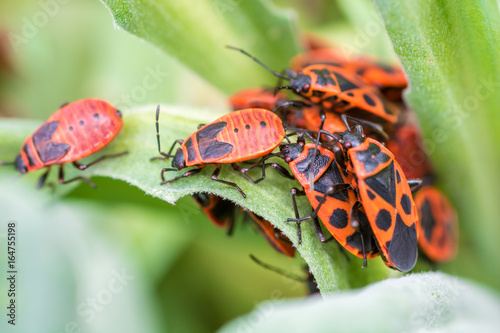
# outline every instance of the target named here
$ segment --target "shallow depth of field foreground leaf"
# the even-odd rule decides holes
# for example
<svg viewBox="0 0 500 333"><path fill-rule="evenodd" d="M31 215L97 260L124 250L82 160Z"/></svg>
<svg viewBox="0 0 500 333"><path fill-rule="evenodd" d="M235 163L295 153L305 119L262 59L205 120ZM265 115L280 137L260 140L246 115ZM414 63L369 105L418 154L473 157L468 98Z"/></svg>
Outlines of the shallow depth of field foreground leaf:
<svg viewBox="0 0 500 333"><path fill-rule="evenodd" d="M228 324L218 332L224 333L239 332L379 332L387 333L416 332L441 332L445 333L468 332L498 332L500 325L500 302L495 293L466 281L440 273L412 274L401 278L385 280L356 291L341 292L333 296L325 298L315 297L298 301L289 301L271 300L260 305L255 311Z"/></svg>

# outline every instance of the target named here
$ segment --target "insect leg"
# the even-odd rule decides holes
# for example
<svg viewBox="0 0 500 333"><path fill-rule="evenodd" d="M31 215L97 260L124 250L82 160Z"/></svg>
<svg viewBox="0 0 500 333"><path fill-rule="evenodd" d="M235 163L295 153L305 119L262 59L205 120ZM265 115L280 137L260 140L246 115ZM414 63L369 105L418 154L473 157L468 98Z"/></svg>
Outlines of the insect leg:
<svg viewBox="0 0 500 333"><path fill-rule="evenodd" d="M244 198L246 198L246 195L236 183L225 181L218 178L221 170L221 164L218 164L215 169L211 177L212 179L212 180L228 185L235 187L240 193L243 197Z"/></svg>
<svg viewBox="0 0 500 333"><path fill-rule="evenodd" d="M362 205L358 200L355 205L352 206L351 211L351 226L359 233L361 240L361 244L364 262L362 268L368 267L367 266L367 258L365 244L364 237L363 233L361 229L361 225L359 221L359 217L358 212Z"/></svg>
<svg viewBox="0 0 500 333"><path fill-rule="evenodd" d="M422 185L422 179L407 179L408 184L412 193L414 193L420 189Z"/></svg>
<svg viewBox="0 0 500 333"><path fill-rule="evenodd" d="M164 168L163 170L162 168L161 176L163 181L162 182L160 185L165 185L163 184L171 183L178 180L182 178L186 178L194 175L200 172L203 168L193 169L188 171L181 175L169 180L165 180L164 176L164 172L169 171L179 171L176 169L168 168Z"/></svg>
<svg viewBox="0 0 500 333"><path fill-rule="evenodd" d="M64 179L64 174L63 165L62 163L59 167L59 171L58 182L61 184L67 184L73 182L77 180L81 180L87 182L91 187L96 188L98 187L91 181L87 178L82 176L78 176L71 179L67 180Z"/></svg>
<svg viewBox="0 0 500 333"><path fill-rule="evenodd" d="M50 167L48 167L45 173L40 177L38 182L36 188L39 189L44 186L46 179L50 171Z"/></svg>
<svg viewBox="0 0 500 333"><path fill-rule="evenodd" d="M106 159L110 158L114 158L122 156L128 154L128 151L124 151L124 152L116 154L111 154L102 156L99 158L93 161L88 164L81 164L75 161L73 163L74 166L80 170L84 170L93 165Z"/></svg>
<svg viewBox="0 0 500 333"><path fill-rule="evenodd" d="M241 173L248 179L252 182L256 184L265 179L266 177L265 172L265 168L270 164L263 163L266 160L272 157L278 156L280 154L278 153L276 154L269 154L265 156L258 161L248 167L244 168L241 168L238 164L234 163L231 163L232 168L236 171L240 172ZM262 174L261 178L255 180L250 176L246 173L249 171L259 166L262 162Z"/></svg>
<svg viewBox="0 0 500 333"><path fill-rule="evenodd" d="M296 218L290 218L285 221L288 222L296 222L300 231L300 223L307 220L312 219L316 219L318 213L322 206L326 201L326 197L329 195L342 190L350 187L350 184L344 183L346 184L337 184L328 188L324 194L318 205L311 215L304 217L299 217L298 209L297 208L295 196L299 194L301 195L305 194L303 191L297 192L298 191L295 187L291 190ZM319 223L315 226L316 228L316 233L318 238L321 242L325 242L326 239L320 228ZM301 238L299 238L299 245L301 242Z"/></svg>

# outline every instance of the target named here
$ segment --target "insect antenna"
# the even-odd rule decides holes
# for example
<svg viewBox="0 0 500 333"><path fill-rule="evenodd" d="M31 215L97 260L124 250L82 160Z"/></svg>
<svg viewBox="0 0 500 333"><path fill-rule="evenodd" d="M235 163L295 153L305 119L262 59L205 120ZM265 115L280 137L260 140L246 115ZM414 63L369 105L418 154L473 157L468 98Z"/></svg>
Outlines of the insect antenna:
<svg viewBox="0 0 500 333"><path fill-rule="evenodd" d="M301 282L307 282L308 280L309 279L293 274L292 274L281 269L265 263L261 261L251 254L250 253L250 258L256 263L266 269L270 270L293 280Z"/></svg>
<svg viewBox="0 0 500 333"><path fill-rule="evenodd" d="M285 76L275 71L274 71L267 66L255 57L251 55L242 49L231 46L225 46L228 48L234 50L239 51L245 55L249 57L260 65L275 76L281 79L287 80L290 81L290 77Z"/></svg>

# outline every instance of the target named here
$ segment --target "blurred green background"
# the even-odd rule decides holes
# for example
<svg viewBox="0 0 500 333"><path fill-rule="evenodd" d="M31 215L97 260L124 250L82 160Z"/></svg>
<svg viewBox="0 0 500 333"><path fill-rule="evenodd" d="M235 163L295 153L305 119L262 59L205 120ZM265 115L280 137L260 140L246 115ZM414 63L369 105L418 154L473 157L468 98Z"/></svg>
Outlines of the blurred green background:
<svg viewBox="0 0 500 333"><path fill-rule="evenodd" d="M96 191L83 184L68 187L65 196L55 196L47 189L35 191L36 174L12 180L15 174L10 168L0 168L0 237L5 237L7 221L18 223L19 307L19 326L9 329L14 332L77 332L79 328L86 332L211 332L231 319L248 312L263 300L299 297L307 295L307 286L259 267L248 258L250 253L267 262L305 277L301 258L289 259L276 253L253 228L240 223L231 238L212 225L189 198L183 198L174 206L146 195L136 188L119 181L99 177L92 179L100 187ZM62 102L91 97L104 98L123 110L141 105L164 103L227 109L225 95L175 60L151 45L122 31L114 29L109 11L98 1L19 0L0 2L0 117L34 118L33 128L55 111ZM356 15L346 15L347 1L293 1L275 0L276 6L296 8L297 24L327 38L333 36L336 43L355 52L366 52L389 58L394 57L385 31L379 31L366 40L356 40L356 24L375 12L360 8ZM465 235L459 263L444 266L445 271L473 277L488 282L497 277L484 277L467 265L475 261L466 250L468 243ZM0 160L8 158L2 146L0 142ZM6 257L0 253L0 267L4 267ZM8 297L1 291L0 299L3 305ZM5 290L6 280L1 280L0 290ZM12 137L20 145L24 137ZM354 5L364 5L365 1L354 1ZM2 320L0 326L2 333L6 323Z"/></svg>

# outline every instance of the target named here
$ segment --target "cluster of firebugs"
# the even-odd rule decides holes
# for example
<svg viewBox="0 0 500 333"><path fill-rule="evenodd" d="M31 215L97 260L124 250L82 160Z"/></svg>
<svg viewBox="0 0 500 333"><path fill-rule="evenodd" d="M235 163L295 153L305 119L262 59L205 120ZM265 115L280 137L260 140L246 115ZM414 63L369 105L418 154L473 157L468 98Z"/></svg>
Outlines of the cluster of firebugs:
<svg viewBox="0 0 500 333"><path fill-rule="evenodd" d="M275 72L244 51L230 47L250 57L280 79L282 84L274 89L255 88L241 91L230 97L229 102L234 111L200 127L186 139L175 141L167 154L161 150L158 120L160 109L156 110L156 133L160 157L151 159L171 159L172 168L162 168L161 173L162 185L195 175L208 165L216 165L211 178L215 181L234 187L242 196L247 197L238 185L218 178L222 165L229 164L250 181L257 183L265 179L266 168L271 168L284 177L297 180L301 187L290 189L295 215L286 222L296 222L299 247L301 243L300 223L312 220L319 240L323 242L334 239L348 252L367 261L380 255L387 266L406 273L413 268L418 257L418 244L426 257L436 263L451 260L458 250L458 222L456 212L444 194L433 185L435 177L422 145L419 128L411 111L402 99L402 91L408 84L402 68L381 64L368 57L346 58L333 48L314 48L293 58L285 75ZM94 99L86 99L64 105L30 136L25 140L14 162L0 162L4 165L13 164L19 172L24 173L43 168L47 169L38 182L38 187L43 186L52 165L59 166L59 183L65 184L79 179L94 185L89 179L81 176L70 179L64 177L63 164L72 162L80 171L104 159L126 154L105 155L86 165L76 162L98 151L114 139L123 126L121 112L105 101ZM216 226L232 231L237 207L231 202L212 194L196 193L193 198ZM296 253L290 240L269 222L252 212L246 211L257 228L277 251L291 257ZM306 195L312 208L310 216L299 216L295 196ZM175 178L167 179L166 173L187 168L194 167ZM262 171L260 179L253 179L247 172L256 168ZM324 236L320 221L331 235ZM277 163L276 159L282 159L290 168ZM181 147L172 153L177 143Z"/></svg>

